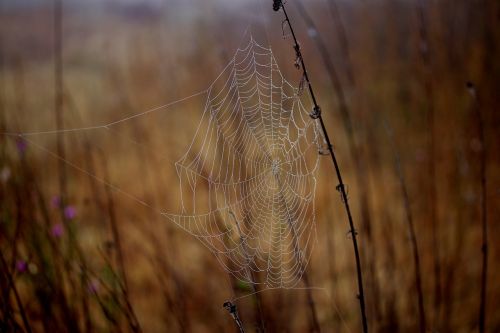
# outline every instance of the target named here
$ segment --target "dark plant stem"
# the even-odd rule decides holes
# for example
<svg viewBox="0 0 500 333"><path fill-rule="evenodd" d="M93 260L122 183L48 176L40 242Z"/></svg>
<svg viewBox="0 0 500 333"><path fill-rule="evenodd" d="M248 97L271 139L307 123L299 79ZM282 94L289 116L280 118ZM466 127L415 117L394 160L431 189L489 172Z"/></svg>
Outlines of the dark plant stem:
<svg viewBox="0 0 500 333"><path fill-rule="evenodd" d="M361 211L361 224L366 234L365 238L369 256L365 255L363 260L368 269L371 285L372 306L374 307L374 316L375 322L379 321L380 316L379 293L379 283L377 278L375 265L377 261L376 248L373 243L372 220L370 215L369 186L368 173L362 158L361 152L356 142L354 127L351 114L352 110L348 105L345 95L345 91L328 51L326 44L318 30L314 21L300 0L295 2L297 8L299 13L302 17L309 29L316 31L312 38L318 49L335 91L339 110L347 134L349 150L354 163L356 178L358 185L357 189L365 189L359 192L359 200ZM349 89L355 90L354 83L354 78L350 61L349 48L347 39L335 1L329 1L336 25L338 38L341 42L347 69Z"/></svg>
<svg viewBox="0 0 500 333"><path fill-rule="evenodd" d="M113 240L116 248L116 261L119 268L119 276L121 280L122 290L125 304L128 312L127 317L128 320L133 332L142 332L141 326L138 320L134 309L130 301L128 280L125 269L125 264L120 233L118 228L113 195L111 188L109 186L105 186L106 195L108 211ZM102 156L102 163L104 174L104 179L106 183L109 183L109 174L105 156Z"/></svg>
<svg viewBox="0 0 500 333"><path fill-rule="evenodd" d="M246 267L247 274L255 301L254 305L255 323L258 327L258 332L266 332L266 326L261 296L260 295L258 286L258 274L251 269L256 264L250 257L245 238L244 228L248 230L251 229L252 221L248 218L243 218L243 225L240 225L240 223L232 211L230 209L229 213L237 227L239 239L242 246L243 254L246 259ZM210 172L203 168L202 173L208 180L210 176ZM235 277L231 274L229 275L234 287ZM243 198L247 195L247 190L243 188ZM251 207L245 207L245 211L244 216L250 216L245 212ZM222 159L223 157L220 151L216 154ZM238 99L240 107L244 109L240 99ZM221 221L224 219L220 216L217 218ZM215 207L217 205L214 201ZM244 166L246 168L245 163Z"/></svg>
<svg viewBox="0 0 500 333"><path fill-rule="evenodd" d="M230 314L234 320L238 328L240 333L245 333L244 329L243 324L238 314L237 307L232 303L228 301L224 303L223 306Z"/></svg>
<svg viewBox="0 0 500 333"><path fill-rule="evenodd" d="M274 10L278 11L281 7L285 16L285 20L289 26L294 42L294 48L296 52L297 58L302 68L305 81L306 81L310 95L314 105L314 108L311 114L311 117L319 121L327 146L329 152L334 166L339 183L336 188L341 194L341 198L345 208L348 219L350 231L352 238L357 271L358 289L358 296L362 320L363 332L368 333L368 328L366 315L364 291L363 288L361 264L359 251L357 241L357 233L355 229L346 191L342 178L339 165L337 160L321 114L321 110L317 102L305 65L295 33L291 24L283 3L281 0L274 0Z"/></svg>
<svg viewBox="0 0 500 333"><path fill-rule="evenodd" d="M128 281L125 269L125 262L123 252L123 248L121 240L121 237L118 226L115 209L115 204L112 191L109 186L105 186L106 200L106 206L108 210L108 216L112 234L112 236L116 251L115 250L116 256L115 260L119 268L119 275L122 280L124 285L124 289L128 291L129 288ZM104 174L104 179L107 183L110 180L108 168L106 160L104 156L102 156L102 166Z"/></svg>
<svg viewBox="0 0 500 333"><path fill-rule="evenodd" d="M59 209L61 220L69 232L68 238L69 244L68 250L70 257L74 255L76 241L74 232L69 224L69 220L65 217L65 208L68 199L67 190L67 173L65 160L66 158L64 140L64 134L60 131L63 127L64 120L63 113L64 106L63 67L63 61L62 57L63 49L63 33L62 29L63 19L63 7L62 0L54 0L54 20L53 24L54 46L54 75L55 79L54 84L55 95L54 104L55 119L57 132L56 137L56 150L59 157L58 167L59 183L60 205ZM65 268L67 273L70 287L70 294L69 298L72 299L71 293L75 294L77 289L76 284L72 276L70 267L66 263Z"/></svg>
<svg viewBox="0 0 500 333"><path fill-rule="evenodd" d="M428 147L428 159L430 188L429 189L430 220L432 231L432 238L434 274L434 325L436 329L440 327L440 317L442 298L440 251L438 244L439 240L439 229L437 211L436 169L434 157L436 148L435 139L435 129L434 94L429 49L430 48L427 29L426 4L426 0L418 0L417 6L417 10L419 33L419 53L421 58L423 69L423 83L425 96L427 104Z"/></svg>
<svg viewBox="0 0 500 333"><path fill-rule="evenodd" d="M350 86L355 87L355 80L352 68L350 53L350 48L345 28L341 18L337 3L337 0L328 0L329 10L330 8L330 13L333 19L333 24L335 25L335 29L340 46L340 50L343 54L344 59L346 66L347 77L349 82Z"/></svg>
<svg viewBox="0 0 500 333"><path fill-rule="evenodd" d="M237 227L238 232L240 241L242 247L243 253L246 259L246 267L247 275L251 285L252 291L256 297L255 296L257 312L256 313L256 322L259 326L260 332L265 332L264 319L262 308L261 300L258 294L258 290L256 286L257 279L251 267L252 263L250 259L249 251L246 244L245 239L245 235L242 230L240 226L239 222L233 212L230 209L229 213L233 219Z"/></svg>
<svg viewBox="0 0 500 333"><path fill-rule="evenodd" d="M8 283L12 289L21 315L26 332L31 333L32 329L30 325L23 305L13 279L12 275L10 271L7 263L3 255L4 254L0 252L0 259L3 267L4 273L8 279Z"/></svg>
<svg viewBox="0 0 500 333"><path fill-rule="evenodd" d="M82 306L84 321L84 332L92 332L92 324L89 306L89 301L87 295L87 286L88 282L87 273L88 269L84 255L75 237L75 247L77 250L83 272L80 277L80 282L82 297ZM89 141L87 136L85 136L84 143L84 158L90 174L95 174L95 170ZM64 101L69 108L78 112L78 110L71 95L67 89L63 86ZM92 192L92 196L96 202L97 206L101 207L102 205L95 181L93 179L89 174L89 178Z"/></svg>
<svg viewBox="0 0 500 333"><path fill-rule="evenodd" d="M55 80L54 84L55 92L55 100L54 100L56 127L58 131L57 136L56 145L57 143L57 153L61 158L59 161L59 179L61 215L63 221L67 222L64 213L64 208L67 202L67 182L65 162L64 134L58 130L63 129L63 110L64 104L63 81L63 75L62 42L63 34L62 30L63 10L62 0L54 0L54 70Z"/></svg>
<svg viewBox="0 0 500 333"><path fill-rule="evenodd" d="M392 129L386 121L385 126L393 149L394 163L402 195L410 239L414 263L415 282L416 286L418 306L419 316L419 333L426 333L426 321L422 283L421 265L416 234L411 207L407 185L402 169L400 155L395 145L395 141Z"/></svg>
<svg viewBox="0 0 500 333"><path fill-rule="evenodd" d="M65 323L71 332L78 332L78 328L77 324L76 315L70 307L70 298L66 294L64 288L58 288L55 284L55 279L63 280L65 275L63 267L69 267L70 265L64 256L58 243L53 239L49 233L51 224L50 213L43 194L39 184L33 180L33 189L37 204L39 208L45 229L45 237L48 241L50 251L47 257L53 260L54 276L47 274L46 277L50 287L53 292L57 304L59 304L64 318ZM50 311L50 307L44 306L43 324L46 331L54 331L54 322L47 319L51 317ZM34 179L34 177L26 164L24 166L25 174ZM41 253L41 245L37 245L36 248L39 253Z"/></svg>
<svg viewBox="0 0 500 333"><path fill-rule="evenodd" d="M485 333L486 311L487 279L488 265L488 230L487 215L486 164L486 147L484 131L484 123L479 100L476 89L473 83L468 82L467 87L472 98L473 98L475 115L477 120L477 128L481 146L479 159L480 169L480 186L481 196L480 194L481 212L482 243L481 247L482 259L481 288L480 293L479 322L479 333Z"/></svg>
<svg viewBox="0 0 500 333"><path fill-rule="evenodd" d="M5 52L0 52L0 113L0 130L2 133L5 132L6 124L5 86ZM5 35L5 28L0 31L0 49L5 50L5 46L4 44L5 38L4 33ZM5 137L0 138L1 148L1 156L3 159L5 152L5 145L4 143ZM0 5L0 15L5 15L4 6L4 1Z"/></svg>

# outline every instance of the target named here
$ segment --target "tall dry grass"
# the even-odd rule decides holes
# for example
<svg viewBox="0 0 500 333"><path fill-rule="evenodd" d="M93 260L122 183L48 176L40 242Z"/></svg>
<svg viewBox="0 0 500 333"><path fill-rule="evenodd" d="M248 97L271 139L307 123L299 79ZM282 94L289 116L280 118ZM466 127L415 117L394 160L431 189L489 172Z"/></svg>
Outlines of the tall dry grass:
<svg viewBox="0 0 500 333"><path fill-rule="evenodd" d="M494 258L499 256L498 202L499 156L498 87L500 83L498 3L492 0L426 2L424 21L417 7L419 1L352 2L328 0L287 3L322 107L327 127L333 131L356 221L370 220L358 226L367 283L367 315L371 332L420 332L424 329L444 332L499 331L499 270ZM221 305L233 295L242 296L252 292L250 286L229 276L201 243L140 202L169 211L179 210L178 181L173 163L185 152L195 132L204 104L204 96L198 96L161 112L138 118L109 130L25 137L0 136L0 332L171 332L235 332L234 322ZM249 21L256 39L271 45L284 76L298 84L300 77L293 66L294 56L289 40L282 41L281 21L272 12L271 3L212 1L166 1L156 5L139 4L64 2L60 13L51 4L21 5L2 3L0 25L0 127L2 132L35 131L101 124L205 90L232 56ZM329 161L323 159L319 170L316 202L318 239L308 270L311 285L326 288L312 293L322 332L360 332L351 246ZM299 290L269 290L237 301L238 311L247 331L258 329L260 319L268 332L301 332L310 330L306 292ZM347 130L339 104L348 109L352 130ZM303 11L315 20L314 30L300 18ZM430 53L422 62L423 38ZM335 68L336 84L324 62ZM463 86L474 81L474 96ZM322 56L315 41L320 36L322 41ZM393 133L389 137L383 119L389 123ZM343 102L335 93L341 85ZM134 199L108 184L116 185Z"/></svg>

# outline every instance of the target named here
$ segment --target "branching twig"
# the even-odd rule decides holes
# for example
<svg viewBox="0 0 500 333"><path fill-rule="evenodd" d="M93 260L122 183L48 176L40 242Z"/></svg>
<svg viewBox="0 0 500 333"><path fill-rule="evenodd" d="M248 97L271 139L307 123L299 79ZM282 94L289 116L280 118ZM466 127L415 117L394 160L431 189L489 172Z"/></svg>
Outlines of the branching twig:
<svg viewBox="0 0 500 333"><path fill-rule="evenodd" d="M294 42L294 48L298 59L302 68L303 72L314 107L310 117L319 121L327 146L327 148L330 153L339 183L337 187L341 195L348 219L354 249L357 272L358 284L358 297L360 304L360 308L362 320L363 332L367 333L368 329L365 306L365 300L363 288L361 264L359 251L357 241L357 233L354 227L354 224L347 196L345 184L343 183L339 165L338 164L336 157L321 114L321 110L317 102L305 65L295 33L291 24L283 3L281 0L274 0L273 7L275 11L282 9L285 16L285 19L289 26Z"/></svg>
<svg viewBox="0 0 500 333"><path fill-rule="evenodd" d="M308 27L308 30L316 32L310 35L319 51L324 64L333 86L337 99L337 103L345 130L346 130L348 147L354 164L354 169L358 186L357 188L362 190L358 191L358 197L361 215L360 222L365 232L364 243L367 251L362 259L368 270L371 284L371 297L374 310L375 322L379 318L380 308L378 301L379 282L375 273L375 266L377 261L376 250L374 244L371 217L370 213L369 186L368 175L359 145L356 141L353 117L353 109L350 107L346 98L345 89L340 80L334 64L329 54L326 43L319 32L316 24L314 20L307 11L301 0L295 2L298 11ZM338 37L345 60L348 79L347 90L355 90L353 73L350 59L348 43L344 27L340 19L340 15L338 9L334 0L329 1L332 15L336 24L336 28ZM366 255L368 251L369 256Z"/></svg>

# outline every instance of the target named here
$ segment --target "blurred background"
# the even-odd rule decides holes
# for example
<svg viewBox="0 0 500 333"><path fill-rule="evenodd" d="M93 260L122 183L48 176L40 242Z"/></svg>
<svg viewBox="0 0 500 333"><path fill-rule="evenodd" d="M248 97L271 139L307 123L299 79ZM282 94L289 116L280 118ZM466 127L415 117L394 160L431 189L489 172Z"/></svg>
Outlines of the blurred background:
<svg viewBox="0 0 500 333"><path fill-rule="evenodd" d="M302 75L294 66L295 55L282 12L273 12L271 0L0 0L0 272L0 332L236 332L236 324L222 305L229 298L249 295L251 287L229 275L203 244L158 213L157 207L170 212L179 211L179 182L174 164L187 151L200 120L206 100L204 92L231 59L248 30L259 43L272 48L281 71L290 82L298 86ZM360 246L369 327L371 332L500 332L499 221L500 172L499 168L500 2L493 0L288 0L286 4L347 184ZM329 157L322 157L317 175L316 204L317 238L307 270L314 301L309 303L305 289L268 290L236 301L246 331L293 332L321 331L328 332L361 332L353 249L343 205L335 188L338 183ZM188 97L170 107L106 129L45 133L21 137L4 133L37 132L101 125ZM489 245L486 274L482 249Z"/></svg>

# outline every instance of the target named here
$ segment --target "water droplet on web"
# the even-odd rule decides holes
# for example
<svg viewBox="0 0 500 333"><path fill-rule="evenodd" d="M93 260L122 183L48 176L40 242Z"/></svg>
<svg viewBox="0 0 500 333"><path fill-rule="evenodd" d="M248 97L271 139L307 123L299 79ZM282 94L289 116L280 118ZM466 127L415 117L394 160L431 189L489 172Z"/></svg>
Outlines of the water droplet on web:
<svg viewBox="0 0 500 333"><path fill-rule="evenodd" d="M279 160L273 160L272 163L272 171L274 176L277 176L279 172L279 164L280 166Z"/></svg>

